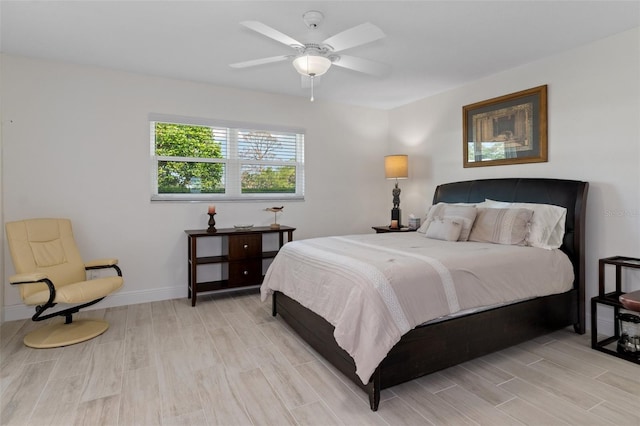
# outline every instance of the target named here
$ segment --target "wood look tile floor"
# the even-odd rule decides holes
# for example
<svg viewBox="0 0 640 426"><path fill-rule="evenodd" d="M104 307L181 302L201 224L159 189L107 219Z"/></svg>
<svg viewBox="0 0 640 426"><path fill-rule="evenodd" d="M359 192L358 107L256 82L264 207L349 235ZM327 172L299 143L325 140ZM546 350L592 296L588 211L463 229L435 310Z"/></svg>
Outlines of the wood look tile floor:
<svg viewBox="0 0 640 426"><path fill-rule="evenodd" d="M111 325L108 331L94 340L62 348L35 350L22 345L24 335L38 325L28 320L2 323L0 343L0 425L401 425L640 425L640 366L590 349L588 335L580 336L566 329L383 391L379 411L371 413L365 393L345 379L296 336L280 319L271 316L271 303L261 303L256 289L232 294L199 296L195 309L186 298L91 311L80 316L107 318Z"/></svg>

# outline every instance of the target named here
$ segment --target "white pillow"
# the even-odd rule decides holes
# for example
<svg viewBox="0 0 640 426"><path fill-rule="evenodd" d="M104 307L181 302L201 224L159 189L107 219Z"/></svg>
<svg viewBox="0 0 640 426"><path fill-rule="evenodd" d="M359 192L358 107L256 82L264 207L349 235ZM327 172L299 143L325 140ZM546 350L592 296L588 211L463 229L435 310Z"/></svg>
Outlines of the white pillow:
<svg viewBox="0 0 640 426"><path fill-rule="evenodd" d="M433 239L448 241L457 241L460 235L462 228L461 222L450 218L435 218L430 224L425 234L425 237Z"/></svg>
<svg viewBox="0 0 640 426"><path fill-rule="evenodd" d="M534 211L531 221L531 225L527 241L528 245L535 247L549 249L554 249L558 248L562 245L565 231L566 208L558 206L546 204L509 202L504 202L487 199L482 207L491 208L523 208L530 209Z"/></svg>
<svg viewBox="0 0 640 426"><path fill-rule="evenodd" d="M431 207L424 223L419 229L420 232L426 232L432 221L436 218L444 219L445 218L454 219L461 222L462 228L458 241L467 241L476 215L476 211L475 204L460 203L458 204L452 204L441 202Z"/></svg>

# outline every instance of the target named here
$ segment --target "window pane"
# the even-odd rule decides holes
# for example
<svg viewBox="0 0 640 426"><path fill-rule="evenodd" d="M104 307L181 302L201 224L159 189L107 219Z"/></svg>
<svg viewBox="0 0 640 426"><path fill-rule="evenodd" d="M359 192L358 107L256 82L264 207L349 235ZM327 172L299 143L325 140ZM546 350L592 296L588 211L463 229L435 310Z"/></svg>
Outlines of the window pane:
<svg viewBox="0 0 640 426"><path fill-rule="evenodd" d="M276 161L296 161L296 135L262 131L239 130L238 135L238 158L245 160Z"/></svg>
<svg viewBox="0 0 640 426"><path fill-rule="evenodd" d="M295 166L273 166L251 165L243 165L241 169L241 189L242 193L295 193L296 175L296 170Z"/></svg>
<svg viewBox="0 0 640 426"><path fill-rule="evenodd" d="M224 164L215 163L182 162L172 161L158 161L158 194L183 193L225 193L224 178Z"/></svg>
<svg viewBox="0 0 640 426"><path fill-rule="evenodd" d="M205 126L198 126L156 122L155 129L156 155L167 157L217 158L223 158L221 144L214 139L214 132L212 128Z"/></svg>

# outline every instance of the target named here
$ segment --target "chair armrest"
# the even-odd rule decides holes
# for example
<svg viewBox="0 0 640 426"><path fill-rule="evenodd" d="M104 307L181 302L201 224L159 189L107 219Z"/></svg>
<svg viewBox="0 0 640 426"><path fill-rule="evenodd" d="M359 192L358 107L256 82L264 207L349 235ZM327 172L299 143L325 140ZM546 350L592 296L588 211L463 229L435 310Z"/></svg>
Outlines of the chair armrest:
<svg viewBox="0 0 640 426"><path fill-rule="evenodd" d="M92 260L88 262L85 262L85 269L91 269L108 268L113 266L114 265L118 264L118 259L114 258L104 258L102 259L98 259Z"/></svg>
<svg viewBox="0 0 640 426"><path fill-rule="evenodd" d="M9 277L10 284L20 284L37 283L41 283L49 277L45 274L40 272L35 272L33 273L26 273L16 274Z"/></svg>
<svg viewBox="0 0 640 426"><path fill-rule="evenodd" d="M113 268L116 272L118 276L122 276L121 269L117 266L118 260L117 258L104 258L102 259L98 259L90 261L85 263L85 270L92 270L109 268Z"/></svg>

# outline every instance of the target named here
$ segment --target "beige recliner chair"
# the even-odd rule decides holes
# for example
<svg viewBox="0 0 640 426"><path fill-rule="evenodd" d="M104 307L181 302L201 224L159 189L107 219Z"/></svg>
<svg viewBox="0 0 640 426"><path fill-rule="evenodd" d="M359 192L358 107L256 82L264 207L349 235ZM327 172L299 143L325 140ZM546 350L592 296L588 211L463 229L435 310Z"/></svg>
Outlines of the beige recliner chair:
<svg viewBox="0 0 640 426"><path fill-rule="evenodd" d="M56 322L49 324L26 335L24 339L25 345L36 348L47 348L64 346L86 341L103 333L109 326L107 322L95 319L83 319L72 322L72 315L82 309L98 302L122 286L123 280L117 259L101 259L84 263L76 246L70 220L66 219L33 219L6 223L6 228L8 243L16 273L8 279L11 284L20 286L20 293L25 305L35 305L35 313L31 320L40 321L57 316L65 316L65 322ZM86 270L113 268L118 275L87 280ZM44 312L58 304L68 304L73 306L44 315Z"/></svg>

